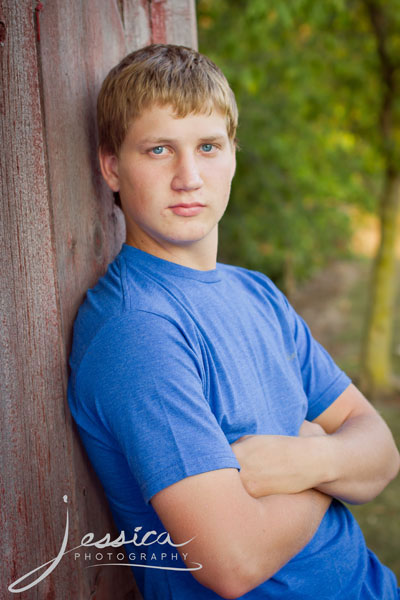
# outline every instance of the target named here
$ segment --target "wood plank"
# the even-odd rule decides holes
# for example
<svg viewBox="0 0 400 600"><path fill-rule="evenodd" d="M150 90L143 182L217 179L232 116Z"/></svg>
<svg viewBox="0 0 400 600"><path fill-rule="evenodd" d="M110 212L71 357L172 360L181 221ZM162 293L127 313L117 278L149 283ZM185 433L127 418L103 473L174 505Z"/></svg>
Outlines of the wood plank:
<svg viewBox="0 0 400 600"><path fill-rule="evenodd" d="M198 45L196 23L196 16L194 0L151 0L150 5L150 11L152 34L152 41L155 43L170 43L187 46L197 49Z"/></svg>
<svg viewBox="0 0 400 600"><path fill-rule="evenodd" d="M123 0L123 22L125 34L126 49L128 53L147 45L152 42L150 24L150 6L148 0Z"/></svg>
<svg viewBox="0 0 400 600"><path fill-rule="evenodd" d="M100 84L109 69L128 52L153 40L196 46L193 0L169 0L157 7L155 0L84 0L43 2L40 12L34 12L39 3L30 0L2 0L0 4L1 106L0 142L7 151L0 165L2 199L0 211L1 250L0 269L1 280L0 377L0 418L2 423L0 485L0 523L2 530L4 555L0 568L1 581L8 584L57 555L64 534L67 505L62 500L67 494L70 520L68 548L79 544L82 536L91 530L100 537L113 529L99 484L87 460L72 424L66 400L67 358L70 349L72 324L86 290L95 284L117 252L124 237L123 219L101 177L96 156L95 102ZM12 596L25 599L94 598L98 600L138 598L129 569L105 568L84 569L86 565L75 561L72 553L64 557L53 573L29 591ZM36 16L40 26L40 41L36 25Z"/></svg>
<svg viewBox="0 0 400 600"><path fill-rule="evenodd" d="M69 445L65 409L64 355L60 342L59 311L56 275L54 267L54 250L46 169L45 144L43 136L33 11L31 0L4 0L0 8L1 20L4 24L0 72L2 95L0 142L4 151L1 163L1 246L0 271L2 288L0 342L1 361L0 388L2 400L0 404L1 435L0 506L3 558L0 567L2 585L7 586L24 574L57 555L65 530L65 506L61 498L68 492L73 476L68 458ZM65 562L59 569L56 577L48 577L37 587L23 594L15 594L14 598L63 598L68 588L72 597L80 598L81 589L78 572L71 570ZM8 594L2 587L1 596Z"/></svg>
<svg viewBox="0 0 400 600"><path fill-rule="evenodd" d="M95 107L98 91L105 75L126 53L125 33L119 4L114 1L83 0L69 4L59 0L47 4L40 15L41 25L40 59L41 63L49 179L55 243L55 253L61 313L63 346L68 357L71 344L72 324L87 289L93 286L119 250L125 234L122 214L114 205L111 193L102 181L97 161L97 137L95 119ZM90 531L95 533L95 539L99 539L107 532L116 532L109 515L103 492L88 462L77 435L71 439L76 490L75 502L72 509L78 525L73 538L71 534L71 547L79 544L82 535ZM108 600L118 589L118 598L137 597L130 569L107 566L85 569L88 564L81 557L75 567L98 600Z"/></svg>

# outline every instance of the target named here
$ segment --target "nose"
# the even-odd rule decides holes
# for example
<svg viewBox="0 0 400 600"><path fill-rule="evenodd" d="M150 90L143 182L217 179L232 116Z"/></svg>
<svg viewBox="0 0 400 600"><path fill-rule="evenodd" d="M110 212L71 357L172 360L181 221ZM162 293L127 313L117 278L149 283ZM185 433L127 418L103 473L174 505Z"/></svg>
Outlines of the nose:
<svg viewBox="0 0 400 600"><path fill-rule="evenodd" d="M175 169L171 186L174 191L192 191L202 187L203 182L195 156L190 153L186 153L176 158Z"/></svg>

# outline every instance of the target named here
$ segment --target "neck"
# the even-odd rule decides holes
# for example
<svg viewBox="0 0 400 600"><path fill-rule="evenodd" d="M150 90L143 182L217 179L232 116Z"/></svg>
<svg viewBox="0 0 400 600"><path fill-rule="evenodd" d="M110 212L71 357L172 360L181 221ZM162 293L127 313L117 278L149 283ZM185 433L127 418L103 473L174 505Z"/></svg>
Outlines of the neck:
<svg viewBox="0 0 400 600"><path fill-rule="evenodd" d="M194 269L204 271L215 269L218 243L218 228L216 226L207 237L199 241L184 245L171 244L164 241L161 243L154 239L138 235L127 232L126 239L126 243L161 259Z"/></svg>

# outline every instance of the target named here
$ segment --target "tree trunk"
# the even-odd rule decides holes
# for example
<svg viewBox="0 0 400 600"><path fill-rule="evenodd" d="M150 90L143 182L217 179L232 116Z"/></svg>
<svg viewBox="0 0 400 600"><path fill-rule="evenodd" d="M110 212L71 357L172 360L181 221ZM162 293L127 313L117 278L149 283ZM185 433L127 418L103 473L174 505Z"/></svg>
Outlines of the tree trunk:
<svg viewBox="0 0 400 600"><path fill-rule="evenodd" d="M363 352L361 387L372 397L381 392L389 391L391 384L391 352L393 325L393 313L395 293L395 278L396 270L395 245L398 216L400 205L400 174L394 174L388 171L386 177L385 185L381 200L380 213L381 241L373 268L370 302Z"/></svg>
<svg viewBox="0 0 400 600"><path fill-rule="evenodd" d="M380 118L380 131L383 154L386 165L385 182L380 204L380 225L381 239L373 270L369 311L361 365L361 387L371 398L382 392L389 392L391 387L391 348L394 317L395 277L396 268L395 251L396 228L400 202L400 174L398 168L399 153L397 141L394 134L398 124L395 118L394 106L399 90L398 79L399 63L390 55L390 18L384 4L373 0L363 0L376 42L376 47L382 91Z"/></svg>

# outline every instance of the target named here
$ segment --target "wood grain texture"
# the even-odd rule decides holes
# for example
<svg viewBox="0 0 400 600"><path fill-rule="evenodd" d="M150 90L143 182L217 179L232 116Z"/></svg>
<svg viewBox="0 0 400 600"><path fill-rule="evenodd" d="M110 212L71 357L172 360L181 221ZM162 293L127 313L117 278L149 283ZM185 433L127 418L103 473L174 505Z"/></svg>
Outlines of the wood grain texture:
<svg viewBox="0 0 400 600"><path fill-rule="evenodd" d="M122 16L125 33L126 51L131 52L138 48L148 45L152 42L150 23L150 9L149 0L123 0Z"/></svg>
<svg viewBox="0 0 400 600"><path fill-rule="evenodd" d="M39 58L41 73L45 137L48 156L48 177L51 196L51 212L54 231L55 259L59 297L62 344L67 358L71 345L72 326L78 308L88 288L95 284L119 249L124 238L124 225L122 215L114 206L112 196L102 181L97 162L97 138L95 120L95 107L97 95L104 76L126 53L125 33L121 13L117 2L84 0L66 3L61 0L46 4L40 15L41 38ZM97 540L109 532L116 532L109 515L103 492L94 475L75 431L71 428L71 459L73 464L75 497L71 512L76 524L75 535L71 535L70 547L78 545L82 535L93 531ZM79 572L88 592L98 600L133 598L137 597L130 569L104 566L88 569L84 567L99 561L86 562L80 557L73 567Z"/></svg>
<svg viewBox="0 0 400 600"><path fill-rule="evenodd" d="M54 238L52 232L40 96L32 2L28 0L17 2L3 1L0 10L1 20L5 25L5 36L1 48L1 123L0 138L2 151L1 172L1 311L0 346L1 350L0 403L1 434L0 505L3 556L0 565L1 597L42 598L51 599L62 598L66 589L70 589L72 597L80 597L79 573L61 564L56 578L50 577L32 591L12 596L5 587L27 572L57 555L63 537L65 525L65 506L62 500L74 478L70 457L70 431L65 408L65 360L60 333L60 318L54 262Z"/></svg>
<svg viewBox="0 0 400 600"><path fill-rule="evenodd" d="M3 151L0 166L1 187L0 228L1 243L0 414L1 423L0 508L3 553L0 568L0 598L59 600L70 599L123 600L139 598L129 569L112 567L85 568L85 562L75 561L72 553L65 556L53 573L32 589L20 594L10 594L5 588L21 576L56 556L64 534L66 511L68 506L70 522L68 549L79 544L82 536L91 530L100 538L113 529L104 496L82 448L71 420L66 400L67 360L71 344L73 319L87 289L95 284L119 249L124 237L123 219L101 179L96 154L95 102L101 82L111 67L127 53L163 35L163 41L196 46L193 0L169 0L155 9L155 0L54 0L42 3L42 9L36 14L37 1L29 0L0 0L1 109L0 140ZM40 29L39 42L36 19L38 15ZM68 505L62 501L68 495Z"/></svg>
<svg viewBox="0 0 400 600"><path fill-rule="evenodd" d="M197 49L198 45L197 36L195 5L194 0L150 0L150 13L151 19L152 41L155 43L170 43L187 46Z"/></svg>

